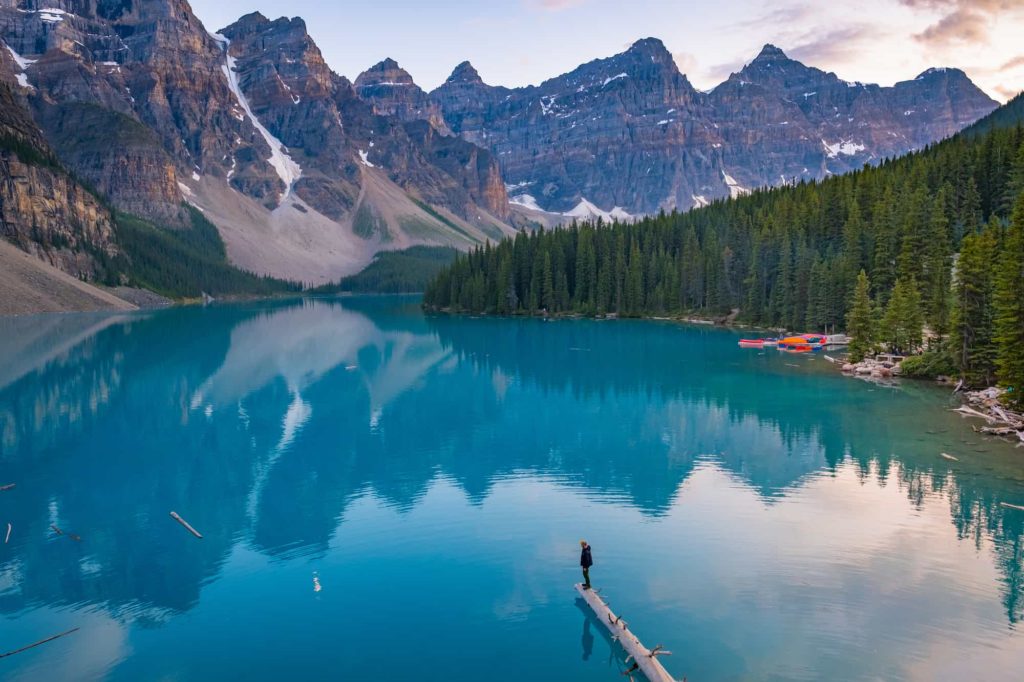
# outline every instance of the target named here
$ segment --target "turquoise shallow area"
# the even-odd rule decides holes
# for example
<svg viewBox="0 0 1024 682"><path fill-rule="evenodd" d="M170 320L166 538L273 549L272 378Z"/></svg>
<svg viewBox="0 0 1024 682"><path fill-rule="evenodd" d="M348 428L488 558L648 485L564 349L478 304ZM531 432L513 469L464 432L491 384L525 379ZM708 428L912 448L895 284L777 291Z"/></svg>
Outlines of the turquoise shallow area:
<svg viewBox="0 0 1024 682"><path fill-rule="evenodd" d="M692 680L1020 680L1024 664L1024 512L999 503L1024 505L1024 450L981 438L948 409L949 392L912 382L890 389L836 375L821 357L738 349L733 332L663 322L502 320L423 316L415 298L382 297L220 305L124 315L67 315L0 319L0 486L0 537L12 526L10 541L0 545L0 653L77 626L77 633L0 661L0 679L239 680L321 679L446 681L621 680L619 654L574 599L580 537L594 546L594 582L644 641L675 652L663 662L676 677ZM176 510L205 536L196 540L168 515Z"/></svg>

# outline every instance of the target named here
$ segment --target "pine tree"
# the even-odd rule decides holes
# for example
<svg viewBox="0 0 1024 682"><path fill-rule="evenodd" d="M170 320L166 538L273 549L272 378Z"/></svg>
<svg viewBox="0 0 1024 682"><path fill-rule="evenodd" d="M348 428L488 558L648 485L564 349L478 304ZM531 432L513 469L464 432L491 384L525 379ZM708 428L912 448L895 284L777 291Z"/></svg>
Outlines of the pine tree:
<svg viewBox="0 0 1024 682"><path fill-rule="evenodd" d="M923 262L923 303L926 320L939 343L949 330L952 249L950 244L949 223L947 218L946 195L945 190L939 190L932 207L928 226L927 239L921 258Z"/></svg>
<svg viewBox="0 0 1024 682"><path fill-rule="evenodd" d="M549 313L555 311L555 298L556 294L555 289L551 254L549 250L544 248L541 275L541 301L542 305Z"/></svg>
<svg viewBox="0 0 1024 682"><path fill-rule="evenodd" d="M1001 258L995 284L995 339L997 346L997 374L1000 383L1011 391L1009 395L1010 402L1016 406L1024 406L1024 191L1016 199L1010 224L1003 241Z"/></svg>
<svg viewBox="0 0 1024 682"><path fill-rule="evenodd" d="M993 341L993 306L994 284L992 265L996 258L997 248L996 228L991 228L979 233L966 235L962 241L956 276L952 333L952 346L961 378L970 386L986 386L992 383L995 367L996 348Z"/></svg>
<svg viewBox="0 0 1024 682"><path fill-rule="evenodd" d="M849 347L850 359L854 362L860 362L870 351L874 343L874 323L870 293L870 283L866 272L862 269L858 275L851 308L847 318L847 332L851 339Z"/></svg>
<svg viewBox="0 0 1024 682"><path fill-rule="evenodd" d="M906 354L912 353L920 346L923 322L921 311L921 301L916 282L913 278L906 283L901 279L897 279L880 325L880 337L893 353Z"/></svg>

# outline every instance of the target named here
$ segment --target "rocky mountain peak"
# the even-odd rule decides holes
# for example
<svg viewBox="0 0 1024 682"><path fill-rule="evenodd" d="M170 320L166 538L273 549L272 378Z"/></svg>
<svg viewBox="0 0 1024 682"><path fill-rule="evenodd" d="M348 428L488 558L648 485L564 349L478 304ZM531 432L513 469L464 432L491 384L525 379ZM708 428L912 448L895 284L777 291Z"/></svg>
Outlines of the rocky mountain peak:
<svg viewBox="0 0 1024 682"><path fill-rule="evenodd" d="M660 39L652 37L648 37L635 41L627 51L627 54L641 55L648 57L654 62L665 63L673 61L671 54Z"/></svg>
<svg viewBox="0 0 1024 682"><path fill-rule="evenodd" d="M387 58L359 74L354 83L354 89L359 98L372 104L376 113L387 116L394 116L405 122L421 120L428 121L437 131L447 134L451 132L445 122L440 109L414 81L409 73L402 69L394 59Z"/></svg>
<svg viewBox="0 0 1024 682"><path fill-rule="evenodd" d="M445 84L455 84L459 83L468 84L477 84L484 85L483 81L475 67L468 61L464 61L457 65L447 80Z"/></svg>
<svg viewBox="0 0 1024 682"><path fill-rule="evenodd" d="M967 75L962 69L947 67L936 67L925 70L914 79L918 81L927 80L939 80L943 79L956 80L969 80Z"/></svg>
<svg viewBox="0 0 1024 682"><path fill-rule="evenodd" d="M400 67L398 63L392 58L386 58L363 72L356 78L355 87L359 89L370 86L416 86L415 82L409 73Z"/></svg>
<svg viewBox="0 0 1024 682"><path fill-rule="evenodd" d="M789 60L788 56L779 48L771 43L767 43L762 48L762 49L753 62L766 62L782 60Z"/></svg>

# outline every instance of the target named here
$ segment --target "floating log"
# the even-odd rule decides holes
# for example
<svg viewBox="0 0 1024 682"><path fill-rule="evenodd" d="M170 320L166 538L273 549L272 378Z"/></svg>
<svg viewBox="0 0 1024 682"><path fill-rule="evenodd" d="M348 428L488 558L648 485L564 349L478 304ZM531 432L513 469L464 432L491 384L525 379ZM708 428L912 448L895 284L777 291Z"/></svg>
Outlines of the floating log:
<svg viewBox="0 0 1024 682"><path fill-rule="evenodd" d="M72 533L66 533L60 528L55 525L51 524L51 529L53 529L57 534L62 536L66 534L69 538L77 542L81 542L81 538L79 535Z"/></svg>
<svg viewBox="0 0 1024 682"><path fill-rule="evenodd" d="M197 538L202 540L203 536L179 515L175 511L171 511L169 515L179 523Z"/></svg>
<svg viewBox="0 0 1024 682"><path fill-rule="evenodd" d="M944 453L940 453L940 456L948 460L953 461L958 461L960 460L956 457L943 452Z"/></svg>
<svg viewBox="0 0 1024 682"><path fill-rule="evenodd" d="M16 487L16 484L12 483L11 484L7 484L2 486L0 486L0 492L7 491L12 489Z"/></svg>
<svg viewBox="0 0 1024 682"><path fill-rule="evenodd" d="M1024 506L1009 503L1005 502L1000 502L1000 505L1007 508L1024 511Z"/></svg>
<svg viewBox="0 0 1024 682"><path fill-rule="evenodd" d="M8 544L9 540L12 530L12 524L8 522L7 526L7 530L4 544Z"/></svg>
<svg viewBox="0 0 1024 682"><path fill-rule="evenodd" d="M73 633L80 629L77 627L58 634L12 651L6 653L0 654L0 658L11 656L25 651L60 638Z"/></svg>
<svg viewBox="0 0 1024 682"><path fill-rule="evenodd" d="M664 651L660 644L652 650L647 649L631 631L621 617L615 615L597 593L591 589L584 589L582 584L576 584L575 589L604 625L612 634L612 638L618 642L629 655L627 664L631 658L650 682L676 682L661 664L657 657L663 655L671 655L671 652Z"/></svg>

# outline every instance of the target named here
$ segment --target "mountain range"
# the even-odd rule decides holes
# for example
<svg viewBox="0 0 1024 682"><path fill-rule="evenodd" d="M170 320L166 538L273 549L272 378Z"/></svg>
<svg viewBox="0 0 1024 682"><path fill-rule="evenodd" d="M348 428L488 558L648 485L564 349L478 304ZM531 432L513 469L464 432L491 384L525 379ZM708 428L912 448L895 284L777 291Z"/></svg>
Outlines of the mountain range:
<svg viewBox="0 0 1024 682"><path fill-rule="evenodd" d="M189 229L195 208L217 228L231 263L247 271L318 284L361 270L377 252L424 244L467 248L533 226L597 217L625 219L662 210L685 210L759 187L822 178L928 145L983 117L998 106L957 69L932 69L889 88L850 82L790 59L773 45L709 93L695 89L658 39L644 38L619 55L594 61L536 86L514 88L486 85L469 62L458 65L444 85L425 93L394 60L383 60L351 81L331 71L300 18L270 20L255 12L215 32L208 31L184 0L0 0L0 235L78 278L89 279L121 251L116 225L118 215L136 215L172 232Z"/></svg>

